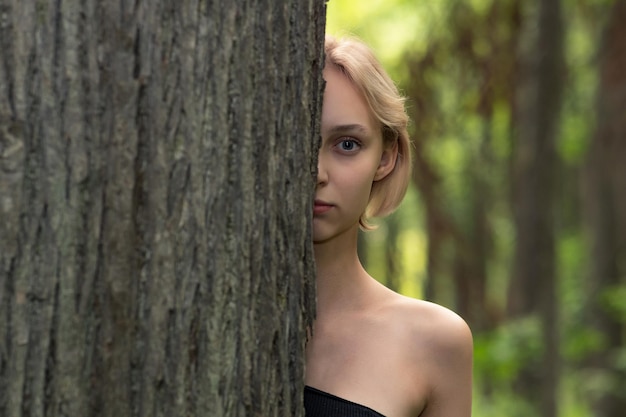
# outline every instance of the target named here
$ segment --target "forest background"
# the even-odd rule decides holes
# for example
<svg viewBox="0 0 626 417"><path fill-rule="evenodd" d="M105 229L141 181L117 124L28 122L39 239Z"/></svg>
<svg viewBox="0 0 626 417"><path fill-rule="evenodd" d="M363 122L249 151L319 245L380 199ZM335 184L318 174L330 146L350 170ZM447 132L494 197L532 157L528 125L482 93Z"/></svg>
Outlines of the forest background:
<svg viewBox="0 0 626 417"><path fill-rule="evenodd" d="M407 97L414 141L414 182L404 203L394 215L381 222L377 231L365 233L359 252L369 272L389 286L405 294L438 302L460 313L473 329L475 340L475 381L474 416L621 417L626 409L626 127L626 32L621 24L626 18L626 1L576 0L529 2L518 0L488 0L419 2L412 0L359 1L333 0L328 3L327 34L358 36L370 44Z"/></svg>

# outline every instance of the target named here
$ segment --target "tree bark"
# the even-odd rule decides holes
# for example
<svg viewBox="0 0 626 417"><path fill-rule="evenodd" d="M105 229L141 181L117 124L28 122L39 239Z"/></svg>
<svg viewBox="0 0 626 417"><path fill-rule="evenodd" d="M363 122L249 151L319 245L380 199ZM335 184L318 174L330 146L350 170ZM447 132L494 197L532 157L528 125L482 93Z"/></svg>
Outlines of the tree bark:
<svg viewBox="0 0 626 417"><path fill-rule="evenodd" d="M537 363L529 364L520 375L518 387L520 393L530 400L536 400L541 416L550 417L557 415L557 401L559 366L559 330L558 323L557 274L555 262L555 235L554 228L555 180L558 164L555 146L562 99L564 61L562 16L560 0L543 0L536 3L536 15L529 17L527 29L528 41L522 51L522 62L526 62L526 72L522 74L522 84L519 89L518 114L516 119L517 133L514 151L514 182L513 207L516 235L516 243L509 297L509 313L514 317L536 314L541 320L543 352Z"/></svg>
<svg viewBox="0 0 626 417"><path fill-rule="evenodd" d="M324 2L311 0L213 2L200 0L135 2L0 0L0 363L0 416L300 416L302 412L305 330L314 310L314 278L310 218L321 105Z"/></svg>
<svg viewBox="0 0 626 417"><path fill-rule="evenodd" d="M589 152L584 171L584 205L591 246L587 315L589 323L604 337L603 349L590 357L590 365L596 370L606 373L612 383L610 388L593 400L593 415L600 417L615 417L623 415L626 402L624 395L626 387L626 371L616 366L620 350L624 350L626 326L606 300L606 295L614 291L621 285L625 285L626 267L623 261L626 256L626 185L626 121L624 114L626 107L626 58L623 52L626 47L626 29L623 24L626 14L626 1L620 0L613 4L599 51L599 84L597 94L597 125L590 142Z"/></svg>

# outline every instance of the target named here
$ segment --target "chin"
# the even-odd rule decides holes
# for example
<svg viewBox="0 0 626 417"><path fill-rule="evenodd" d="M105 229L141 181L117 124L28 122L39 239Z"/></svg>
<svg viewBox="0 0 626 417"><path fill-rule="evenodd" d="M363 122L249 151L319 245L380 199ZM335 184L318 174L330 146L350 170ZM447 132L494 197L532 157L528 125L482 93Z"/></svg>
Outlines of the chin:
<svg viewBox="0 0 626 417"><path fill-rule="evenodd" d="M331 233L315 232L314 230L313 234L313 238L312 238L314 245L322 244L329 241L330 240L336 235Z"/></svg>

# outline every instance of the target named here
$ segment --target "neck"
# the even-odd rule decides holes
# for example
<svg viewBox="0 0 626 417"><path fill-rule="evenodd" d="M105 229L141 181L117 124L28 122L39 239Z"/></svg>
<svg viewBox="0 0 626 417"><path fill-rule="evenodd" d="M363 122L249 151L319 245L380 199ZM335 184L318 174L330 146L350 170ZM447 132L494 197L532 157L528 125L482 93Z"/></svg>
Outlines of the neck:
<svg viewBox="0 0 626 417"><path fill-rule="evenodd" d="M327 314L358 307L363 301L366 289L371 279L361 264L357 252L358 225L354 229L329 241L314 244L316 267L317 303L318 318Z"/></svg>

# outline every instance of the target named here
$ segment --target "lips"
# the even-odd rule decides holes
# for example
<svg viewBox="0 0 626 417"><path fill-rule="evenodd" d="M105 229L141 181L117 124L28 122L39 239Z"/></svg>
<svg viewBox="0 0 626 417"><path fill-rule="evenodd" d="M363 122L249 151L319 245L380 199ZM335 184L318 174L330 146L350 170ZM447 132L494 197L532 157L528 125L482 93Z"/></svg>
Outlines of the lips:
<svg viewBox="0 0 626 417"><path fill-rule="evenodd" d="M329 203L328 203L321 200L315 200L314 204L313 213L315 215L320 215L325 213L332 209L335 206Z"/></svg>

